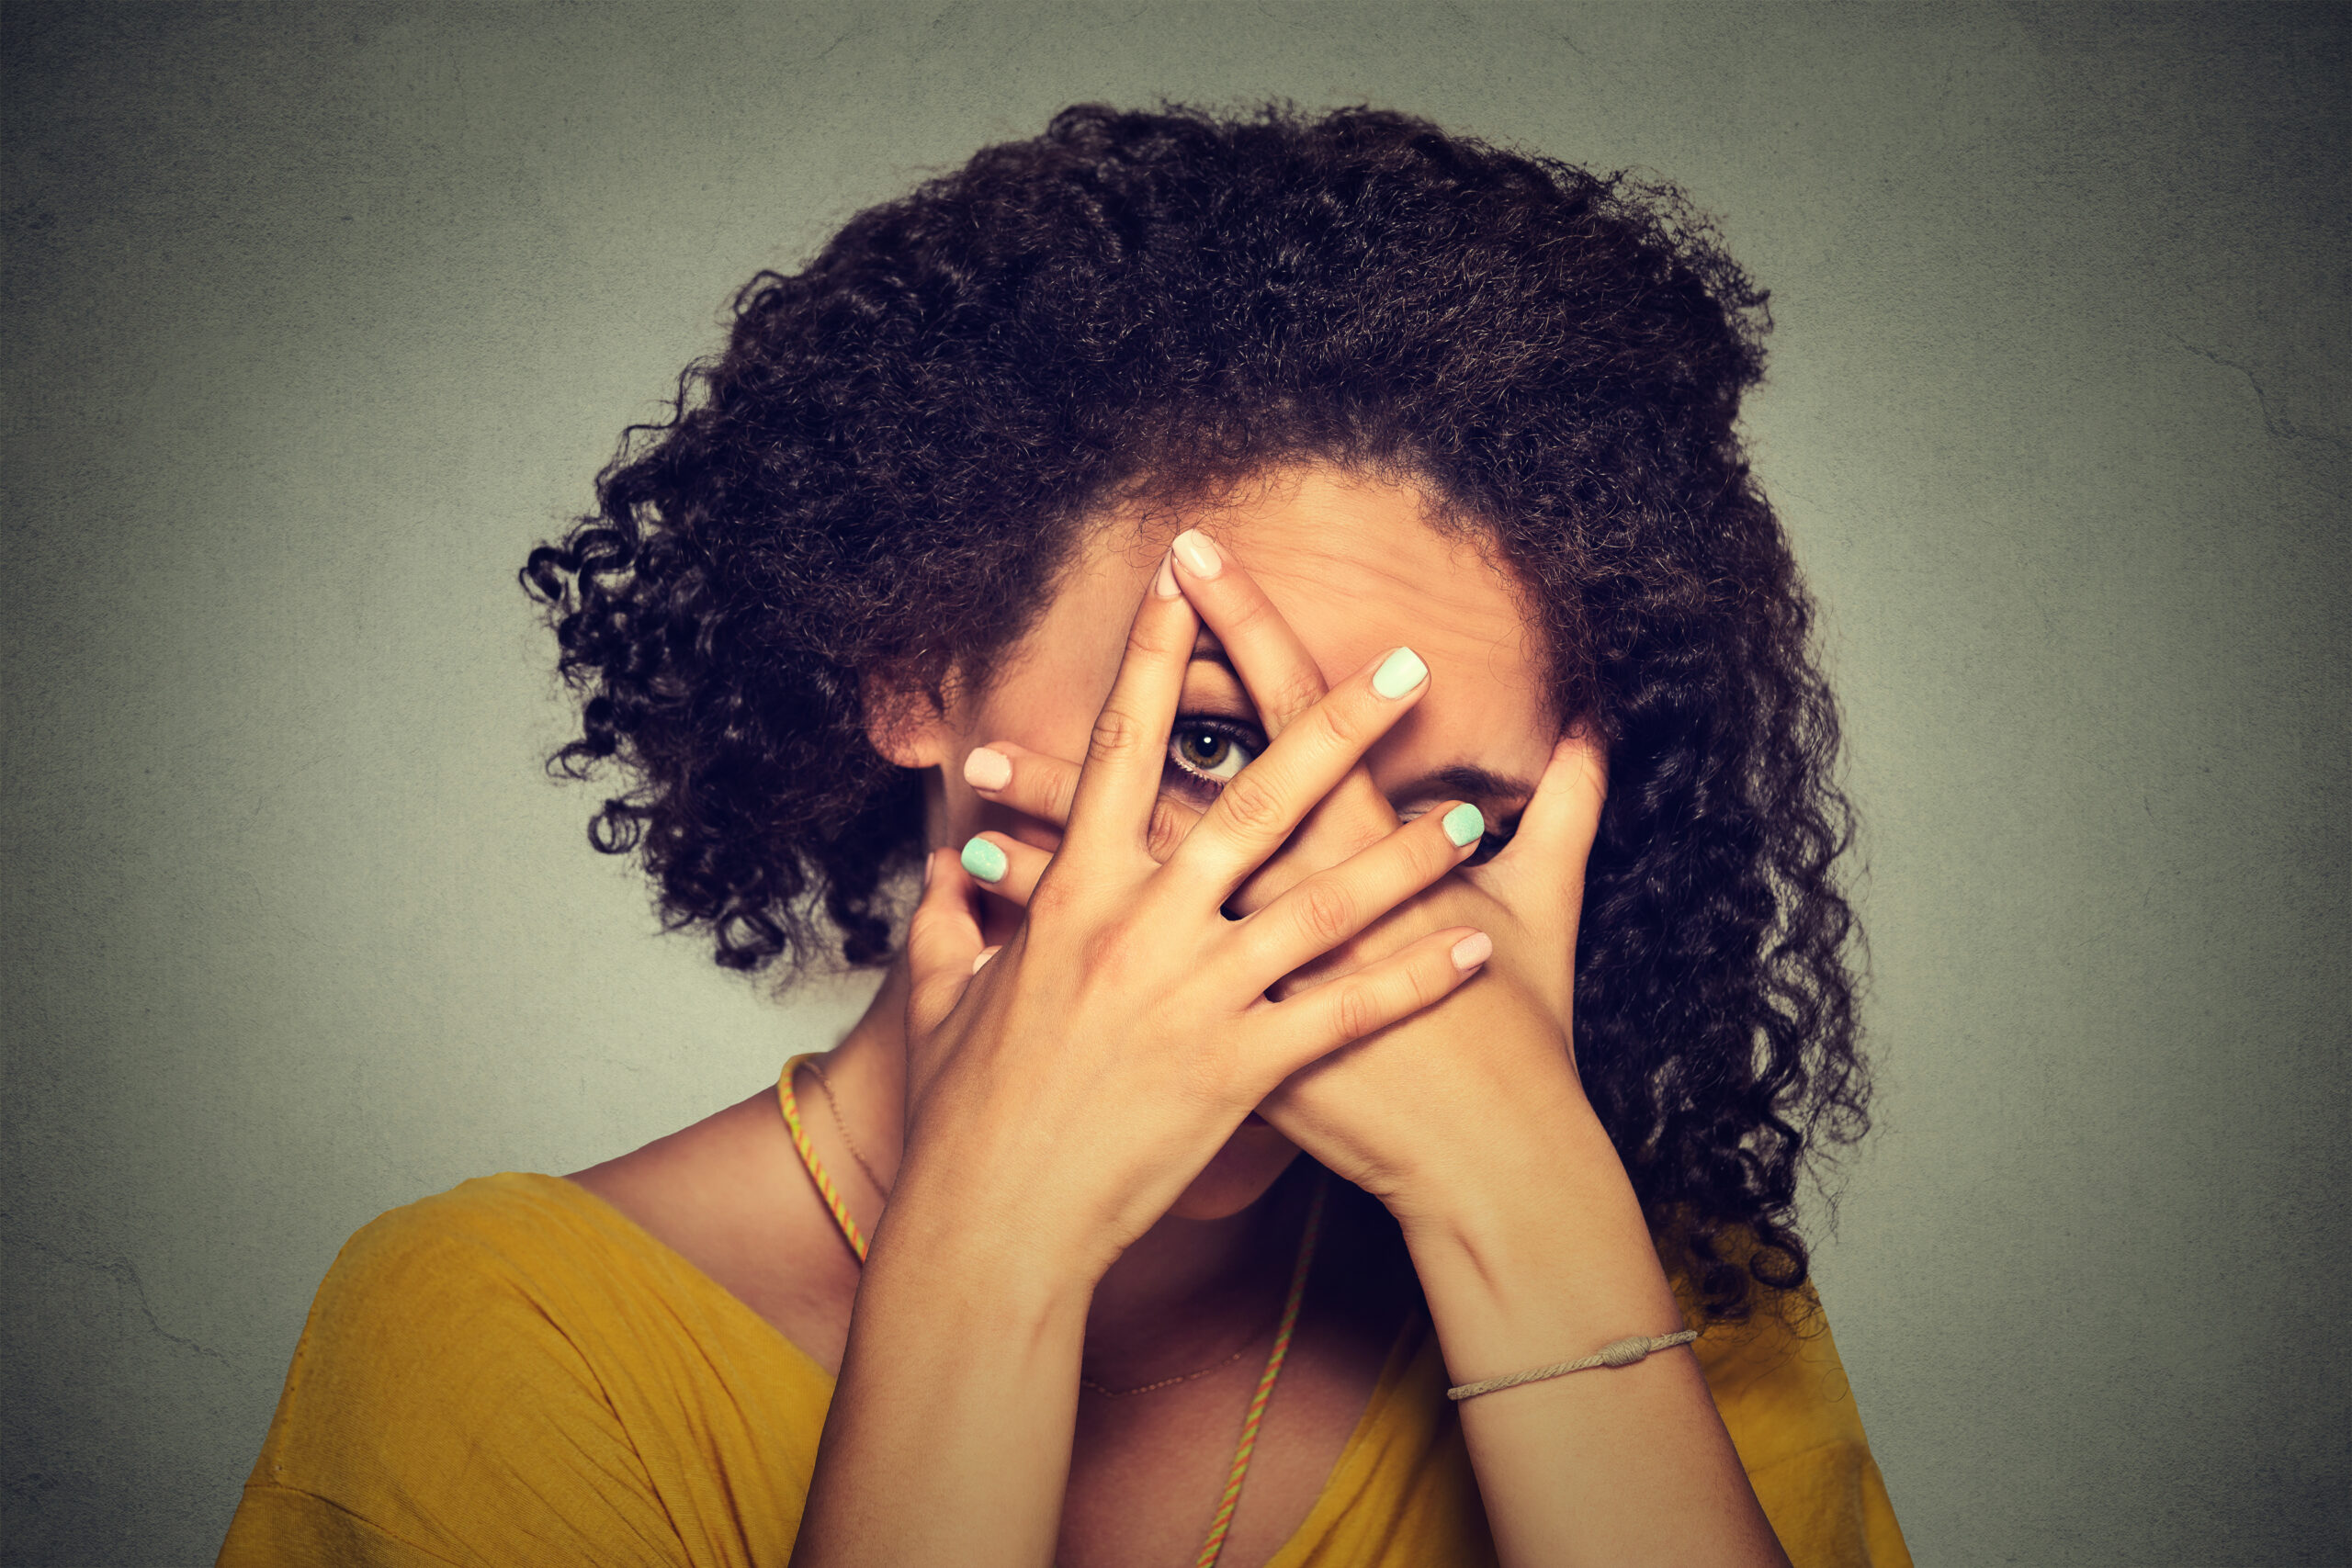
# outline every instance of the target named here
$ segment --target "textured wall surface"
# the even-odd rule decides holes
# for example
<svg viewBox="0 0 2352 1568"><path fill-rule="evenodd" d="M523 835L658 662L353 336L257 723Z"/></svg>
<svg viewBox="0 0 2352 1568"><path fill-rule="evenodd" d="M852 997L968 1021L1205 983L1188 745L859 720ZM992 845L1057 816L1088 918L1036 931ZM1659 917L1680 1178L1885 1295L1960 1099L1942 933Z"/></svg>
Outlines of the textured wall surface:
<svg viewBox="0 0 2352 1568"><path fill-rule="evenodd" d="M752 270L797 259L851 212L1077 98L1379 102L1590 164L1648 166L1684 183L1776 297L1775 372L1751 415L1758 459L1825 603L1866 838L1883 1129L1853 1167L1822 1283L1895 1504L1926 1564L2321 1564L2352 1558L2346 1335L2347 851L2347 18L2346 7L1708 9L1416 5L331 6L8 4L6 9L4 780L6 1559L17 1563L209 1562L265 1427L311 1289L346 1234L381 1210L486 1170L575 1168L748 1093L854 1014L855 990L775 1002L654 931L639 886L581 842L589 797L537 773L566 716L513 569L571 510L624 423L648 415Z"/></svg>

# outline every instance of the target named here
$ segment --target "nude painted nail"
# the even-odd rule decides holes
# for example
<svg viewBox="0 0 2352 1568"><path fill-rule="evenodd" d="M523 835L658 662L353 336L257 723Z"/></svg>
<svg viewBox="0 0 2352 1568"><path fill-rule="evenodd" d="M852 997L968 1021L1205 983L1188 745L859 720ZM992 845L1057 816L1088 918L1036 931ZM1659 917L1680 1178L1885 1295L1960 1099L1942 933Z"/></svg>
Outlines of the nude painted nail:
<svg viewBox="0 0 2352 1568"><path fill-rule="evenodd" d="M1464 802L1451 808L1442 819L1442 827L1450 841L1457 848L1465 847L1478 841L1484 835L1487 827L1482 813L1476 806Z"/></svg>
<svg viewBox="0 0 2352 1568"><path fill-rule="evenodd" d="M1001 951L1001 947L992 946L984 949L976 956L972 964L970 972L976 976Z"/></svg>
<svg viewBox="0 0 2352 1568"><path fill-rule="evenodd" d="M1187 530L1176 536L1171 547L1174 556L1192 575L1204 581L1214 580L1221 574L1224 565L1220 552L1205 536L1194 530Z"/></svg>
<svg viewBox="0 0 2352 1568"><path fill-rule="evenodd" d="M1391 700L1398 699L1419 687L1428 675L1427 665L1408 648L1399 648L1389 654L1382 662L1372 680L1372 687L1380 697Z"/></svg>
<svg viewBox="0 0 2352 1568"><path fill-rule="evenodd" d="M976 837L967 841L961 852L960 861L965 870L979 881L992 885L1003 879L1009 867L1009 860L1002 849L984 839Z"/></svg>
<svg viewBox="0 0 2352 1568"><path fill-rule="evenodd" d="M1452 961L1458 971L1468 971L1483 964L1491 956L1493 950L1492 939L1484 931L1474 932L1456 942L1451 951Z"/></svg>
<svg viewBox="0 0 2352 1568"><path fill-rule="evenodd" d="M1012 781L1012 762L1005 754L985 747L974 750L967 755L963 770L964 780L973 788L985 791L1002 790Z"/></svg>
<svg viewBox="0 0 2352 1568"><path fill-rule="evenodd" d="M1155 596L1163 601L1175 599L1181 595L1182 591L1174 573L1171 555L1163 555L1163 558L1157 570L1153 586Z"/></svg>

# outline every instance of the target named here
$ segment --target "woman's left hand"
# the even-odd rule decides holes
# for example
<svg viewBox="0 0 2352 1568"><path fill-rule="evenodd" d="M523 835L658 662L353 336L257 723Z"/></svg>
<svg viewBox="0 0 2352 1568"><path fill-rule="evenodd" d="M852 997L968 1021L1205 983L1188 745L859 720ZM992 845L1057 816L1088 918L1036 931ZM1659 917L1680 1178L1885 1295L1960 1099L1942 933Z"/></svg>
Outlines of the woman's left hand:
<svg viewBox="0 0 2352 1568"><path fill-rule="evenodd" d="M1602 800L1602 765L1589 741L1574 737L1558 742L1512 839L1490 863L1457 870L1342 947L1287 978L1272 994L1281 997L1351 971L1431 930L1473 922L1494 942L1494 953L1475 981L1417 1018L1356 1043L1286 1079L1261 1108L1268 1120L1328 1168L1380 1198L1408 1232L1487 1199L1487 1188L1523 1184L1564 1151L1563 1133L1580 1132L1583 1152L1617 1164L1581 1088L1573 1046L1573 964L1585 866ZM1303 844L1295 875L1315 870L1316 846Z"/></svg>

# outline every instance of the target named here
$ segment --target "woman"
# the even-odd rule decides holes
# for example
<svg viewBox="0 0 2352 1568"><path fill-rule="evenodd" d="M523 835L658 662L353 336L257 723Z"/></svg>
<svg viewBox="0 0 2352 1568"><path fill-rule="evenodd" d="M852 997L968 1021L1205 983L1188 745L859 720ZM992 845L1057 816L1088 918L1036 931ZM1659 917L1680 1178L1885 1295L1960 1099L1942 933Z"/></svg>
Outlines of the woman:
<svg viewBox="0 0 2352 1568"><path fill-rule="evenodd" d="M746 288L728 350L602 478L599 512L528 564L585 705L567 769L617 762L630 784L596 818L597 847L642 854L672 923L710 931L723 964L888 964L876 1002L841 1046L708 1121L571 1178L492 1177L386 1216L356 1235L325 1281L222 1561L1154 1563L1902 1562L1903 1547L1811 1292L1792 1205L1800 1168L1861 1124L1832 705L1807 653L1808 604L1732 427L1759 367L1762 299L1671 193L1507 153L1380 112L1234 118L1080 108L850 224L805 271Z"/></svg>

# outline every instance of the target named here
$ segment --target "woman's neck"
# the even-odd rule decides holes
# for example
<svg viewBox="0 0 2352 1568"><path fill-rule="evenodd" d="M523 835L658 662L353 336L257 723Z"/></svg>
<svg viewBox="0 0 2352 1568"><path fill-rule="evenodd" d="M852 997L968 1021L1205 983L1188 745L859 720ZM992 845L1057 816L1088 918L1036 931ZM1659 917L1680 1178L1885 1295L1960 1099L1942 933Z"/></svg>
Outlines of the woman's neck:
<svg viewBox="0 0 2352 1568"><path fill-rule="evenodd" d="M1271 1326L1290 1262L1288 1245L1295 1241L1296 1216L1276 1213L1283 1183L1267 1196L1233 1215L1216 1219L1163 1218L1123 1252L1096 1286L1089 1313L1086 1354L1088 1375L1116 1387L1191 1370L1167 1365L1239 1344L1261 1317ZM872 1003L846 1037L824 1060L824 1081L850 1136L886 1190L894 1180L903 1153L906 1098L906 1044L903 1023L910 976L903 959L892 964Z"/></svg>

